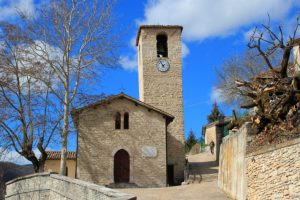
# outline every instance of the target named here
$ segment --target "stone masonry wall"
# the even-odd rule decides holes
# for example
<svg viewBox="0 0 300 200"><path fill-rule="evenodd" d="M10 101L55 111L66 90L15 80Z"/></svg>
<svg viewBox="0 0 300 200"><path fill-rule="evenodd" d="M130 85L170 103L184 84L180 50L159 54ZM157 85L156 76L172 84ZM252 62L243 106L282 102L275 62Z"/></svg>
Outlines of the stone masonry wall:
<svg viewBox="0 0 300 200"><path fill-rule="evenodd" d="M103 104L91 109L86 110L79 115L78 136L77 176L79 179L103 185L108 185L114 182L114 155L118 150L123 149L127 151L130 157L130 183L133 183L140 187L162 187L167 185L166 162L166 120L159 112L151 111L144 107L136 104L124 98L125 99L117 99L109 103ZM115 116L116 112L120 112L122 116L125 112L129 112L129 129L123 129L123 116L121 119L122 128L115 130ZM148 147L155 148L157 152L155 156L151 157L144 156L143 149Z"/></svg>
<svg viewBox="0 0 300 200"><path fill-rule="evenodd" d="M247 155L247 180L248 184L247 193L247 198L250 200L282 200L280 199L288 200L292 200L300 199L300 138L280 144L267 146L257 151Z"/></svg>
<svg viewBox="0 0 300 200"><path fill-rule="evenodd" d="M231 132L228 136L224 137L220 148L219 167L218 182L218 186L229 196L234 199L244 200L246 196L246 164L245 160L246 148L246 139L250 124L245 124L239 131L235 132Z"/></svg>
<svg viewBox="0 0 300 200"><path fill-rule="evenodd" d="M249 200L295 200L300 199L300 138L289 141L279 144L272 144L267 146L261 147L256 151L251 153L247 153L247 142L251 137L251 128L250 124L246 124L237 133L232 133L228 136L224 138L221 147L219 166L219 170L218 185L226 194L235 199L242 200L246 199Z"/></svg>
<svg viewBox="0 0 300 200"><path fill-rule="evenodd" d="M7 189L6 191L7 193L5 199L8 200L29 200L27 199L36 200L63 200L67 199L74 200L91 200L89 199L98 200L133 200L137 197L128 194L107 188L97 185L89 183L76 179L74 179L56 174L44 173L40 173L31 175L20 177L11 181L6 184Z"/></svg>
<svg viewBox="0 0 300 200"><path fill-rule="evenodd" d="M163 110L175 116L174 120L168 127L168 141L167 145L168 151L168 165L174 165L175 181L179 183L183 180L183 173L185 160L184 153L184 134L183 111L182 84L182 58L181 35L181 28L175 27L176 28L154 27L152 28L143 28L141 31L138 43L139 64L138 68L139 74L139 90L140 100ZM170 69L165 72L160 72L156 67L158 60L156 46L156 36L159 34L165 34L168 38L168 58L166 58L170 64Z"/></svg>

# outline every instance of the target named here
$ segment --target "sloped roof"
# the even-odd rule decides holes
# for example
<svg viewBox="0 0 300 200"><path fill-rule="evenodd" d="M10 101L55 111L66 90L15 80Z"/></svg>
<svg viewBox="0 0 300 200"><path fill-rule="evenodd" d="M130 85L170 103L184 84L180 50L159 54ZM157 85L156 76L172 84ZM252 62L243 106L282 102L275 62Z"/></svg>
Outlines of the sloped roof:
<svg viewBox="0 0 300 200"><path fill-rule="evenodd" d="M46 151L47 155L47 160L60 160L61 158L61 152L59 151ZM76 152L74 151L68 151L67 154L67 159L71 160L75 160L76 158Z"/></svg>
<svg viewBox="0 0 300 200"><path fill-rule="evenodd" d="M214 122L212 122L202 127L202 132L205 136L206 129L214 126L224 126L230 123L233 119L231 116L227 116L229 117L225 117L223 120L218 120Z"/></svg>
<svg viewBox="0 0 300 200"><path fill-rule="evenodd" d="M171 121L174 119L174 116L166 112L151 105L145 103L132 97L127 95L123 93L121 93L117 95L113 95L106 98L97 102L90 104L81 108L75 109L72 111L72 115L76 115L83 111L83 110L100 105L111 102L117 99L126 99L136 104L144 107L150 110L157 112L167 118Z"/></svg>
<svg viewBox="0 0 300 200"><path fill-rule="evenodd" d="M179 25L143 25L139 26L139 27L136 39L136 46L138 46L138 43L140 35L142 29L149 28L169 28L167 29L180 28L182 32L183 28L183 27Z"/></svg>

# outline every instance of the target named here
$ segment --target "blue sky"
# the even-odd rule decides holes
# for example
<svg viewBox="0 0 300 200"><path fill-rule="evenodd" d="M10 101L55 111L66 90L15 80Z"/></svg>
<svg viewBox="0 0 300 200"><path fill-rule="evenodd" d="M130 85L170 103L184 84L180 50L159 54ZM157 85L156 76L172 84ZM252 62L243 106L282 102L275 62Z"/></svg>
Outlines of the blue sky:
<svg viewBox="0 0 300 200"><path fill-rule="evenodd" d="M185 50L185 55L183 59L183 86L184 106L185 136L191 130L195 131L197 136L200 137L202 126L207 123L206 117L210 112L212 104L215 100L220 103L221 108L226 115L230 115L233 108L227 105L223 105L217 91L213 90L216 83L216 69L222 65L223 61L232 55L241 53L246 49L247 41L249 34L254 27L266 21L269 13L274 22L287 25L287 30L291 25L291 21L294 20L299 8L300 1L286 0L254 0L250 2L247 0L221 0L217 1L203 0L170 0L148 1L119 0L115 10L118 17L121 23L121 28L130 27L129 32L122 37L125 46L121 54L123 61L119 70L107 71L100 84L100 89L108 94L115 93L123 91L132 96L138 98L138 86L137 63L135 55L135 49L133 44L139 24L176 24L183 25L183 41L188 50Z"/></svg>
<svg viewBox="0 0 300 200"><path fill-rule="evenodd" d="M183 85L184 107L185 136L191 129L196 132L197 137L200 137L202 126L206 124L206 117L210 112L212 105L215 100L219 103L226 115L230 115L233 108L222 104L222 100L214 88L216 84L216 70L230 55L242 53L246 48L247 40L251 31L257 25L266 22L268 13L274 22L286 25L286 29L289 30L295 20L300 7L300 0L218 0L214 1L210 0L118 0L115 9L114 13L117 19L116 30L122 33L121 42L123 45L120 51L121 61L118 69L110 70L106 70L98 83L93 87L94 93L116 94L122 91L138 99L138 81L136 52L133 42L135 38L139 24L176 24L184 26L183 35L184 56L183 61ZM17 7L30 13L34 13L34 9L40 2L36 0L0 0L0 20L14 19L16 15L15 8ZM75 149L73 144L70 149Z"/></svg>

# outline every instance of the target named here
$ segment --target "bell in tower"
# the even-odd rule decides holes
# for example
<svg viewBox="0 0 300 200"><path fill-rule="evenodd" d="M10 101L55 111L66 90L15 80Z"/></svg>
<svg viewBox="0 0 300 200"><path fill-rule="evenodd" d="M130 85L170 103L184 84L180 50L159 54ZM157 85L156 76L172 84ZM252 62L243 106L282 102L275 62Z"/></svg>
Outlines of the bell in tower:
<svg viewBox="0 0 300 200"><path fill-rule="evenodd" d="M167 36L162 34L158 35L157 36L157 57L168 57L168 51L167 40Z"/></svg>

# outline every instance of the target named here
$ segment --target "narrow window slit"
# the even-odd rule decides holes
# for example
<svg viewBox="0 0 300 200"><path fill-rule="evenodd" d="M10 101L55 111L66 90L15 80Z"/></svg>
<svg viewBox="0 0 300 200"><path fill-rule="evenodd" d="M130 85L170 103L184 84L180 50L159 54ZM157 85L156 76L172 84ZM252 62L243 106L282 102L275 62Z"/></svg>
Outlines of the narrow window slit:
<svg viewBox="0 0 300 200"><path fill-rule="evenodd" d="M115 129L121 129L121 115L118 111L115 116Z"/></svg>
<svg viewBox="0 0 300 200"><path fill-rule="evenodd" d="M125 113L124 114L124 129L129 129L129 113L127 112Z"/></svg>

